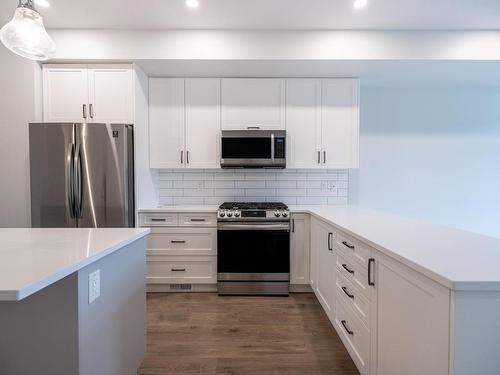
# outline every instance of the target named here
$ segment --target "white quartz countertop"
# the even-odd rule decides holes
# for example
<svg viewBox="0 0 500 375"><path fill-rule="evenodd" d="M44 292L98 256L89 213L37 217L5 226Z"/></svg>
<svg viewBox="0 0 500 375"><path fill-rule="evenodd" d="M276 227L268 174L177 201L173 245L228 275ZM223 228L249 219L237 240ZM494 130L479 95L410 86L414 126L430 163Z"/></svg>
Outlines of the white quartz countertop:
<svg viewBox="0 0 500 375"><path fill-rule="evenodd" d="M402 263L453 290L500 290L500 239L404 217L379 211L359 208L351 206L289 206L292 213L308 213L324 221L362 241L384 254ZM191 206L186 210L216 212L216 206ZM187 209L182 206L156 208L157 211L180 212Z"/></svg>
<svg viewBox="0 0 500 375"><path fill-rule="evenodd" d="M106 228L94 229L14 228L10 229L0 229L0 301L13 301L20 300L48 286L138 239L147 235L151 231L147 229L125 228L110 229Z"/></svg>

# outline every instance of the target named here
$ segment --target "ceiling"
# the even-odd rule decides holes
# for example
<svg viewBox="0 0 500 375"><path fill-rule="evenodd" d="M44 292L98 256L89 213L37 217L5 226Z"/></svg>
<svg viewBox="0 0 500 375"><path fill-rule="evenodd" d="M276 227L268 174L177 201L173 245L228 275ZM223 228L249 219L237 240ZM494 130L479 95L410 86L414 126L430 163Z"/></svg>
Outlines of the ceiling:
<svg viewBox="0 0 500 375"><path fill-rule="evenodd" d="M49 0L50 8L40 8L47 28L104 28L127 29L283 29L453 29L461 30L480 29L500 29L500 0L369 0L369 5L363 10L353 10L353 0L200 0L200 7L195 10L188 9L183 0ZM0 5L0 23L6 23L10 18L19 0L1 0Z"/></svg>

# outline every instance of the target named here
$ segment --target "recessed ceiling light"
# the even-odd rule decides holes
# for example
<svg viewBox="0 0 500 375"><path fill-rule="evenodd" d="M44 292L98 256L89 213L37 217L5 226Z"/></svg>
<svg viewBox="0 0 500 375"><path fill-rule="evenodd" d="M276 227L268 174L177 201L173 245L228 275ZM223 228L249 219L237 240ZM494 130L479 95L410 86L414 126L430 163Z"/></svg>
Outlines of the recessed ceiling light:
<svg viewBox="0 0 500 375"><path fill-rule="evenodd" d="M363 8L367 6L368 2L368 0L355 0L353 4L353 7L358 10Z"/></svg>
<svg viewBox="0 0 500 375"><path fill-rule="evenodd" d="M48 1L46 0L35 0L35 4L38 6L45 8L51 7L50 6L50 5Z"/></svg>
<svg viewBox="0 0 500 375"><path fill-rule="evenodd" d="M187 7L188 6L190 8L195 9L199 7L199 1L197 0L186 0L185 2Z"/></svg>

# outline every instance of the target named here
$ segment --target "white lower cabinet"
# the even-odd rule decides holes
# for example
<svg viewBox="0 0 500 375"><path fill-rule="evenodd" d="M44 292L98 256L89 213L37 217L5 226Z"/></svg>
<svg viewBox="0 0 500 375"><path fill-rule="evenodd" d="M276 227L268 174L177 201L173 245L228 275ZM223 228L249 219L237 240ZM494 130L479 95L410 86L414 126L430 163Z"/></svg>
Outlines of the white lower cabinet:
<svg viewBox="0 0 500 375"><path fill-rule="evenodd" d="M149 290L167 291L172 290L198 290L202 291L215 289L202 289L204 285L214 286L217 282L217 238L216 215L211 213L195 212L175 213L151 211L139 213L139 222L141 226L151 228L151 232L148 237L146 253L147 271L146 281Z"/></svg>
<svg viewBox="0 0 500 375"><path fill-rule="evenodd" d="M290 284L296 284L310 285L310 219L308 214L292 214L291 219L290 254Z"/></svg>
<svg viewBox="0 0 500 375"><path fill-rule="evenodd" d="M420 274L380 254L376 259L375 280L377 291L377 299L372 301L372 309L374 313L374 330L372 357L372 374L381 375L418 375L422 374L431 375L442 375L450 373L449 363L450 343L450 290L440 285Z"/></svg>
<svg viewBox="0 0 500 375"><path fill-rule="evenodd" d="M315 260L315 284L314 291L317 297L328 316L332 320L334 314L335 300L335 267L334 244L336 233L332 227L313 217L311 220L311 227L314 228L314 239L311 246L314 246Z"/></svg>

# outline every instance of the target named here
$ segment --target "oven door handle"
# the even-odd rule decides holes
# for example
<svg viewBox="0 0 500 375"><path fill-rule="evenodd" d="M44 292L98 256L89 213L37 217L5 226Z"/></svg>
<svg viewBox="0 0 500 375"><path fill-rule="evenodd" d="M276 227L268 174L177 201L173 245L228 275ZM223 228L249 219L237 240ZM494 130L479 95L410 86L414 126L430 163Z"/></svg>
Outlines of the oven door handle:
<svg viewBox="0 0 500 375"><path fill-rule="evenodd" d="M290 231L290 226L288 223L284 224L245 224L223 223L219 223L217 228L220 230L283 230Z"/></svg>

